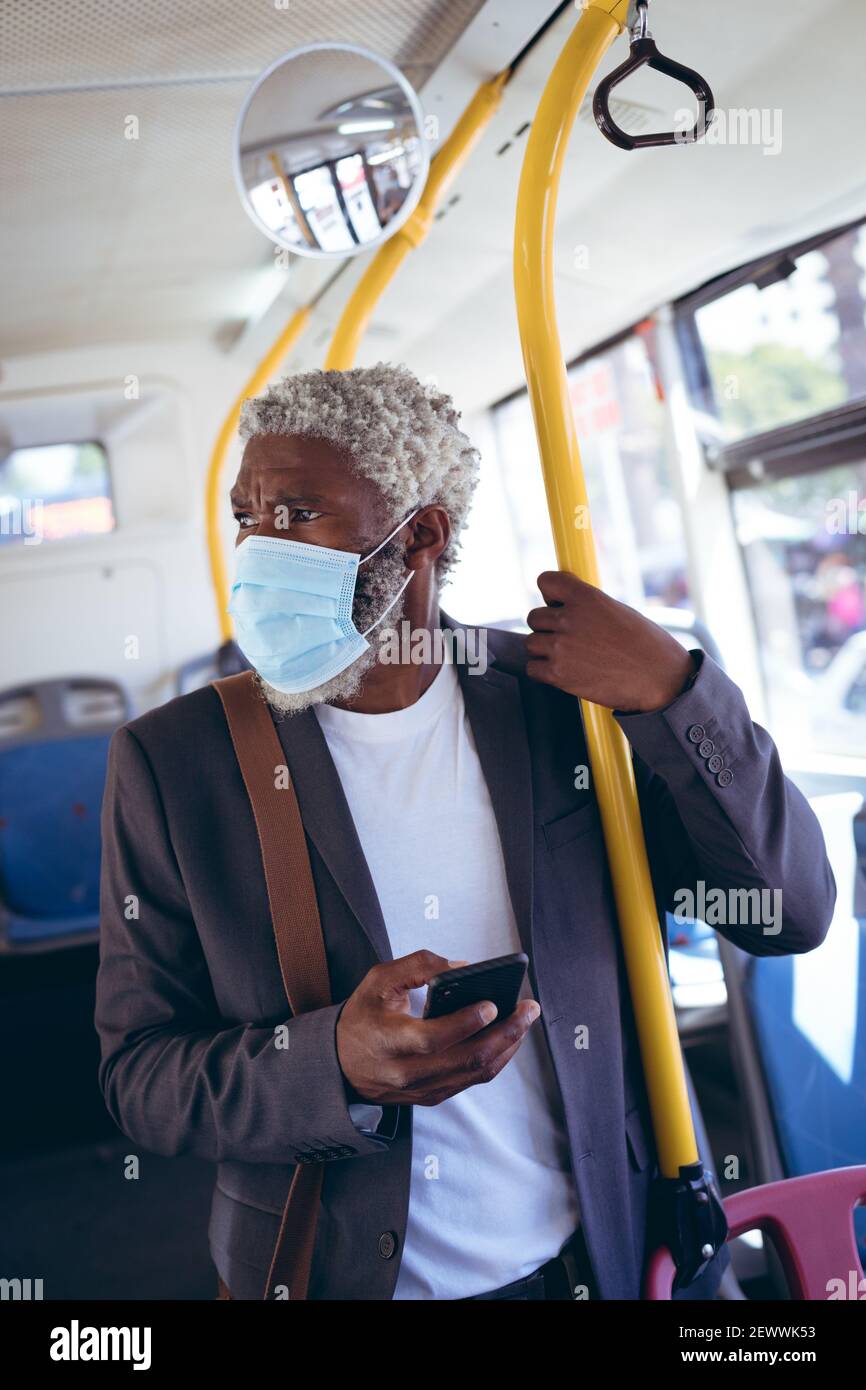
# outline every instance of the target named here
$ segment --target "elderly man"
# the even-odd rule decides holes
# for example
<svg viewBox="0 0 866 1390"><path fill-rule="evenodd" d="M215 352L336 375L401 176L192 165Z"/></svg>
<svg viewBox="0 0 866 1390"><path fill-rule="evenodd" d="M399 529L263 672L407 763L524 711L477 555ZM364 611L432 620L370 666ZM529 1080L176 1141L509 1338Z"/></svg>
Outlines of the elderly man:
<svg viewBox="0 0 866 1390"><path fill-rule="evenodd" d="M449 397L422 385L405 367L377 367L289 376L245 404L240 427L246 446L232 496L238 527L233 605L239 641L267 701L300 804L325 944L332 1005L288 1017L254 823L218 695L208 686L137 718L114 736L104 814L103 923L96 1020L102 1046L101 1085L112 1116L131 1140L160 1155L197 1154L218 1164L210 1227L211 1253L231 1297L261 1298L292 1172L311 1158L325 1165L307 1297L315 1299L639 1298L656 1161L645 1088L578 697L611 707L631 744L660 915L685 891L783 904L769 922L729 914L717 929L754 955L808 952L825 938L836 893L818 826L803 797L785 778L771 737L751 721L740 691L707 656L690 652L633 610L562 572L539 576L545 605L529 613L530 636L486 630L461 646L432 639L467 632L440 608L440 588L455 558L480 463ZM531 962L523 997L508 1018L474 1004L444 1018L422 1018L426 982L456 961L479 961L523 950ZM724 1251L701 1278L698 1295L712 1298L728 1257ZM394 633L407 627L414 640L395 661ZM273 1045L283 1023L289 1046Z"/></svg>

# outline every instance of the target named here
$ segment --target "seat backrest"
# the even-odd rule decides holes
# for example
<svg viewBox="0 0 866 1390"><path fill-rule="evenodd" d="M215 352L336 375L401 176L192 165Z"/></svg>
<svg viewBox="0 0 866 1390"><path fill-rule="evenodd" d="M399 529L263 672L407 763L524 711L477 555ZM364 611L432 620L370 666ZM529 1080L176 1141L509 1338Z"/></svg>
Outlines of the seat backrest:
<svg viewBox="0 0 866 1390"><path fill-rule="evenodd" d="M839 1168L753 1188L726 1198L724 1204L729 1229L728 1241L753 1230L762 1230L771 1240L782 1267L790 1298L811 1301L862 1299L866 1281L851 1213L862 1211L866 1197L866 1165ZM652 1300L670 1300L675 1266L669 1250L661 1248L653 1252L646 1269L645 1298Z"/></svg>
<svg viewBox="0 0 866 1390"><path fill-rule="evenodd" d="M738 973L765 1081L780 1152L781 1173L758 1174L761 1181L804 1175L828 1168L866 1163L866 1124L863 1117L866 1092L866 922L854 915L860 899L860 877L853 826L863 800L858 792L814 797L810 802L821 825L837 887L836 911L825 941L810 953L780 957L747 957Z"/></svg>
<svg viewBox="0 0 866 1390"><path fill-rule="evenodd" d="M109 741L114 730L130 716L127 694L114 682L87 678L75 678L35 683L0 692L0 904L8 932L10 923L29 922L38 936L38 923L52 921L73 931L84 921L91 921L98 912L100 841L99 824Z"/></svg>
<svg viewBox="0 0 866 1390"><path fill-rule="evenodd" d="M757 1184L763 1184L866 1163L866 922L862 917L863 883L853 828L863 802L859 792L846 792L809 799L822 828L837 887L836 911L825 941L813 951L798 955L753 957L720 937L719 946L728 993L732 1051L749 1122ZM866 1244L866 1207L854 1212L856 1240Z"/></svg>

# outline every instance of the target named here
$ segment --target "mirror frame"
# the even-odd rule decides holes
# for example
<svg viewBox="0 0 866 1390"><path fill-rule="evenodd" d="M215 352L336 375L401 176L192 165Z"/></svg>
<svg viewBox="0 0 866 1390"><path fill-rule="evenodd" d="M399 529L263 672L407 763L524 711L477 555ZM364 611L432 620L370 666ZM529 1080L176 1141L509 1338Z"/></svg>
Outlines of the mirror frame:
<svg viewBox="0 0 866 1390"><path fill-rule="evenodd" d="M423 129L424 113L417 93L396 65L373 51L351 43L322 41L287 50L257 76L246 95L234 126L232 158L235 181L242 206L247 216L272 244L290 253L316 261L327 260L347 260L380 247L399 231L416 209L427 183L430 165L430 153ZM241 165L241 133L248 110L257 93L268 77L288 62L305 54L322 50L350 52L377 64L402 90L415 119L421 144L421 166L419 174L402 207L374 239L354 247L335 251L314 250L283 242L264 224L254 209L243 180Z"/></svg>

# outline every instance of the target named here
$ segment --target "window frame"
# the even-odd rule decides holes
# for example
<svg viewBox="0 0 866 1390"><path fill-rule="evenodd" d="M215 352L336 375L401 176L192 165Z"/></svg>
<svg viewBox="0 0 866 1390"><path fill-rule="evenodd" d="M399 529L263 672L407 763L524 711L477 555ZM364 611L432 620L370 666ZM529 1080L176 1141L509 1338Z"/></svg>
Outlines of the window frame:
<svg viewBox="0 0 866 1390"><path fill-rule="evenodd" d="M708 469L723 474L729 489L736 490L807 472L817 471L866 458L866 395L828 410L727 443L709 437L698 418L696 429ZM707 357L697 325L697 311L741 288L774 277L790 263L792 273L798 258L866 225L866 218L862 217L777 249L716 277L671 303L675 332L690 401L695 411L719 419L719 413Z"/></svg>

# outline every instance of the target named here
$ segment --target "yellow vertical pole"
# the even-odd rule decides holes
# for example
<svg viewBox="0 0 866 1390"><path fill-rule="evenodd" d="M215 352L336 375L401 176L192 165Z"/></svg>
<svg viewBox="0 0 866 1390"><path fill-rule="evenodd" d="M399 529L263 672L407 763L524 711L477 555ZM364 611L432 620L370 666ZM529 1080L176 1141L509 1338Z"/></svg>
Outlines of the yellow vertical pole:
<svg viewBox="0 0 866 1390"><path fill-rule="evenodd" d="M317 240L313 234L292 182L287 175L279 153L275 150L270 152L268 157L271 163L275 176L281 184L286 199L289 204L303 236L307 244L314 249L319 249Z"/></svg>
<svg viewBox="0 0 866 1390"><path fill-rule="evenodd" d="M592 530L587 525L588 501L556 317L554 291L554 234L558 187L569 134L592 77L607 49L625 25L629 0L590 0L547 81L530 131L519 188L516 214L514 274L520 336L559 567L599 587L599 576ZM699 1161L666 963L643 836L629 746L611 711L582 700L582 709L616 901L662 1175L677 1178L680 1166Z"/></svg>

